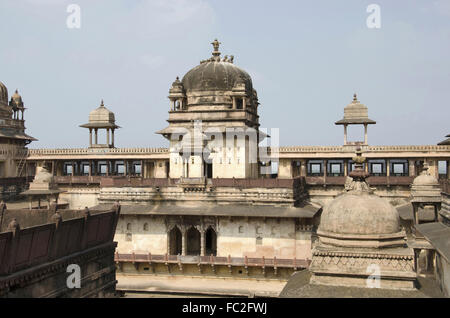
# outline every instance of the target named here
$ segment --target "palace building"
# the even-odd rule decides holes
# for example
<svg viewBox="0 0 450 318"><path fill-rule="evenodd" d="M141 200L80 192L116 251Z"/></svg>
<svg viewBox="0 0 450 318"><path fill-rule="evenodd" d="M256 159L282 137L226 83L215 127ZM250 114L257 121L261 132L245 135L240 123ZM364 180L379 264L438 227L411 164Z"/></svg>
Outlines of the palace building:
<svg viewBox="0 0 450 318"><path fill-rule="evenodd" d="M17 92L8 104L6 86L0 85L1 149L0 173L4 177L33 177L36 170L47 169L59 190L57 200L73 209L91 208L106 211L118 200L122 206L115 236L119 288L133 290L171 292L201 292L222 295L247 294L277 296L292 273L312 266L313 279L328 281L327 274L335 275L338 267L331 274L313 262L313 253L331 253L327 246L334 243L342 247L343 253L355 243L363 258L368 243L374 250L384 244L397 249L412 231L402 228L396 210L412 215L411 186L424 169L441 184L447 184L450 176L450 147L448 140L438 144L401 146L373 146L368 143L368 126L377 123L369 117L368 107L360 102L356 94L344 110L344 117L334 124L344 126L344 144L340 146L315 146L261 147L261 142L270 137L260 130L258 111L261 105L249 74L236 65L234 55L221 57L220 42L214 40L212 55L186 73L181 80L177 77L168 90L168 127L154 122L156 132L168 140L168 148L116 148L114 142L119 128L113 113L104 102L89 114L89 122L80 126L89 129L89 146L81 149L26 149L26 145L35 139L24 133L23 102ZM345 198L347 208L363 198L373 200L373 213L384 213L389 222L373 224L361 223L349 237L348 233L329 234L337 225L332 220L355 222L360 212L356 207L349 219L338 217L342 205L335 203ZM386 284L390 288L413 286L415 275L412 248L399 251L390 250L386 257L407 257L407 272L398 274L404 284L396 284L396 276ZM347 134L348 125L364 126L363 141L348 141ZM350 176L364 175L364 180L352 185ZM106 141L100 141L97 134L100 129L106 130ZM358 151L365 159L354 162ZM361 185L368 185L364 190L352 188ZM322 211L326 216L326 223L321 223ZM360 245L347 239L353 235ZM253 282L243 287L238 282ZM341 230L353 225L346 223ZM345 188L348 194L341 196Z"/></svg>

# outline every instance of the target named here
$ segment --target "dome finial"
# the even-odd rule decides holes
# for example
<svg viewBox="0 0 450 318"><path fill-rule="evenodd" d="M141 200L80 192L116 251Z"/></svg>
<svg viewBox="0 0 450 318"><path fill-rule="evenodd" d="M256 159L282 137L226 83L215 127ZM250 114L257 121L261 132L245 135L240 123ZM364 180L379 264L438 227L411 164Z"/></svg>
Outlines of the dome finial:
<svg viewBox="0 0 450 318"><path fill-rule="evenodd" d="M219 61L220 59L220 54L221 54L219 50L219 47L221 43L216 39L210 43L213 45L214 51L213 50L212 54L216 61Z"/></svg>
<svg viewBox="0 0 450 318"><path fill-rule="evenodd" d="M353 95L353 101L354 103L358 102L357 98L357 94L355 92Z"/></svg>
<svg viewBox="0 0 450 318"><path fill-rule="evenodd" d="M104 101L102 98L100 107L104 107Z"/></svg>

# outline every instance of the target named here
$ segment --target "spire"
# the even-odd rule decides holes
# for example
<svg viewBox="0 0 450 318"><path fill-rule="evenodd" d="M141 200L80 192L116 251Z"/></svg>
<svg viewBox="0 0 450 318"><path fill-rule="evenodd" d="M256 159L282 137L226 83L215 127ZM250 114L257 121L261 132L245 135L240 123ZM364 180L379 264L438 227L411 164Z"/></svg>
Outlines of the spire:
<svg viewBox="0 0 450 318"><path fill-rule="evenodd" d="M355 191L359 193L373 193L366 181L366 179L370 174L364 170L364 162L366 161L366 157L362 157L362 152L359 146L356 151L356 156L351 159L355 162L355 168L349 174L350 178L346 181L344 192Z"/></svg>
<svg viewBox="0 0 450 318"><path fill-rule="evenodd" d="M359 102L357 98L357 94L355 92L353 95L353 103L358 103Z"/></svg>
<svg viewBox="0 0 450 318"><path fill-rule="evenodd" d="M102 98L100 107L104 107L104 102Z"/></svg>
<svg viewBox="0 0 450 318"><path fill-rule="evenodd" d="M220 61L220 54L219 47L221 43L216 39L210 44L212 44L214 49L212 53L213 57L216 61Z"/></svg>

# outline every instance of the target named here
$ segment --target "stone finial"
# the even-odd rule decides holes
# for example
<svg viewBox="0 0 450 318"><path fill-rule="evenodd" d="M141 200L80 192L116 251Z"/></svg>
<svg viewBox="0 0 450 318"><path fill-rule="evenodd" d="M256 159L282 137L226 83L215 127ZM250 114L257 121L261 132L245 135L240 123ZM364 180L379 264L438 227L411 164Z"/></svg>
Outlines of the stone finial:
<svg viewBox="0 0 450 318"><path fill-rule="evenodd" d="M2 212L7 209L7 207L6 203L2 200L1 199L0 206L0 211L2 211Z"/></svg>
<svg viewBox="0 0 450 318"><path fill-rule="evenodd" d="M102 98L100 107L104 107L104 101Z"/></svg>
<svg viewBox="0 0 450 318"><path fill-rule="evenodd" d="M363 165L367 158L362 157L362 152L359 146L356 151L356 156L351 159L355 162L355 169L350 172L349 175L353 180L348 184L346 184L345 190L348 191L356 190L359 191L370 191L370 188L365 179L369 176L369 173L364 170L364 165Z"/></svg>
<svg viewBox="0 0 450 318"><path fill-rule="evenodd" d="M13 218L8 225L7 230L14 233L14 235L20 230L20 226L16 218Z"/></svg>
<svg viewBox="0 0 450 318"><path fill-rule="evenodd" d="M90 212L88 207L85 207L85 208L82 213L84 214L82 215L86 218L90 216Z"/></svg>
<svg viewBox="0 0 450 318"><path fill-rule="evenodd" d="M55 223L57 228L59 225L61 221L62 223L62 217L59 212L56 211L51 217L51 222Z"/></svg>
<svg viewBox="0 0 450 318"><path fill-rule="evenodd" d="M213 45L214 51L212 52L213 58L216 61L220 61L220 54L219 47L221 43L216 39L210 43Z"/></svg>
<svg viewBox="0 0 450 318"><path fill-rule="evenodd" d="M355 92L353 95L353 103L358 103L359 102L357 98L357 94Z"/></svg>

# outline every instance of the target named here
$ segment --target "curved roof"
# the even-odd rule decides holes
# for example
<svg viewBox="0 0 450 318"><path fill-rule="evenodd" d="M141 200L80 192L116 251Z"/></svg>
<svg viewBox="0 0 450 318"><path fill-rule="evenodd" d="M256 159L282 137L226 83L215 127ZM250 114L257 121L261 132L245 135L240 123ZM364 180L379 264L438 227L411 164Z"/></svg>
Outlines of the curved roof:
<svg viewBox="0 0 450 318"><path fill-rule="evenodd" d="M79 127L90 128L121 128L115 124L115 117L114 113L105 107L104 104L103 99L100 106L96 109L90 112L89 117L89 123L81 125Z"/></svg>
<svg viewBox="0 0 450 318"><path fill-rule="evenodd" d="M220 60L218 61L214 60L210 61L204 62L192 69L183 77L182 82L184 88L187 93L194 91L231 91L238 84L245 84L245 91L252 91L253 89L252 80L249 74L232 63L227 61Z"/></svg>

